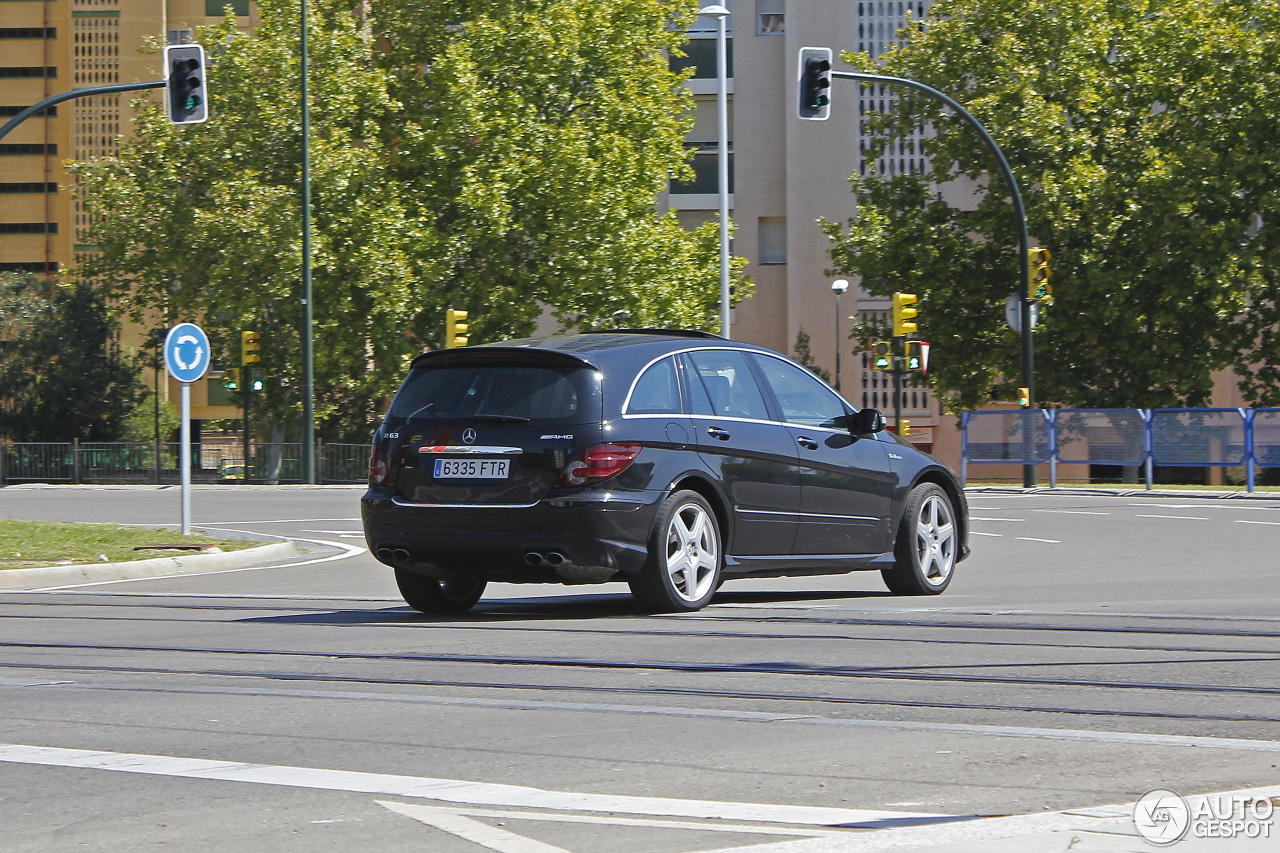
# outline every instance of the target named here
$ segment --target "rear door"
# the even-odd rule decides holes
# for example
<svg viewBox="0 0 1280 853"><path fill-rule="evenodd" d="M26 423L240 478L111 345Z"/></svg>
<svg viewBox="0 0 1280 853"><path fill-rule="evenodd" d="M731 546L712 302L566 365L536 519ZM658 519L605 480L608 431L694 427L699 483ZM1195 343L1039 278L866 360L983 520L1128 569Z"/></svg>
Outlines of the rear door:
<svg viewBox="0 0 1280 853"><path fill-rule="evenodd" d="M397 492L403 501L417 504L527 506L538 502L551 489L574 451L600 441L602 412L598 381L592 368L562 360L527 360L478 352L474 358L454 358L438 365L428 363L412 370L389 410L383 435L390 440L390 462Z"/></svg>
<svg viewBox="0 0 1280 853"><path fill-rule="evenodd" d="M742 352L725 348L691 351L682 356L691 397L693 426L698 450L704 461L718 476L733 505L735 534L728 552L738 556L790 554L796 531L796 518L800 508L800 477L794 440L780 424L770 419L766 403Z"/></svg>
<svg viewBox="0 0 1280 853"><path fill-rule="evenodd" d="M798 452L801 478L800 499L801 512L793 551L799 555L864 555L881 553L887 549L894 478L891 473L886 445L874 439L853 437L847 429L835 427L831 422L851 410L833 390L808 371L792 362L755 352L751 355L780 410L787 430Z"/></svg>

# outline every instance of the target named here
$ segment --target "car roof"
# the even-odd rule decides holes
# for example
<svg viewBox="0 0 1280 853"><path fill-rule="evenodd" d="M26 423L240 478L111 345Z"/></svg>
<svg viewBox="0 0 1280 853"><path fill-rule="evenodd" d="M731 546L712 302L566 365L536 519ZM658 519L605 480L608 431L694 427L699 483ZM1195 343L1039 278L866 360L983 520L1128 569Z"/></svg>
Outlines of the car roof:
<svg viewBox="0 0 1280 853"><path fill-rule="evenodd" d="M694 330L650 329L618 329L587 332L571 335L510 340L455 349L430 351L417 356L412 363L414 367L458 361L468 361L476 357L530 354L530 349L553 359L562 356L598 369L620 356L630 359L643 356L658 357L663 353L707 345L723 344L738 348L769 352L766 348L742 342L728 340L712 333Z"/></svg>

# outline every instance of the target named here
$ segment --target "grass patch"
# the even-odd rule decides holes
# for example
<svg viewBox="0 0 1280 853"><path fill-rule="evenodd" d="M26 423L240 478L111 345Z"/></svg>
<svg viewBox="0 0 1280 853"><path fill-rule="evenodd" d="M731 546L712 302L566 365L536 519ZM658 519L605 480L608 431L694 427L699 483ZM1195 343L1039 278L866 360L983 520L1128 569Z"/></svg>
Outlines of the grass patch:
<svg viewBox="0 0 1280 853"><path fill-rule="evenodd" d="M0 519L0 571L9 569L122 562L193 553L189 551L158 549L133 550L139 546L162 545L211 545L223 551L236 550L256 546L262 542L244 540L224 541L201 535L183 536L175 529L121 526L112 524L89 524L23 521Z"/></svg>

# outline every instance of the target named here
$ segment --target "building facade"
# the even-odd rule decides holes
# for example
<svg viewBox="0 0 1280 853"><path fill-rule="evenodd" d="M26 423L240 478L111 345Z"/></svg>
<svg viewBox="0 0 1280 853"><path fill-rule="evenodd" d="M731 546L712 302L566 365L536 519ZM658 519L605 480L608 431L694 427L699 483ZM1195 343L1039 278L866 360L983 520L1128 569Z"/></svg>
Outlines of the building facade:
<svg viewBox="0 0 1280 853"><path fill-rule="evenodd" d="M163 79L160 55L144 51L148 37L178 44L191 39L195 27L219 22L229 7L242 27L250 28L258 22L249 0L0 0L0 124L47 97L80 88ZM62 163L113 156L132 123L131 104L137 92L69 100L23 122L0 141L0 270L52 274L74 269L94 248L85 242L90 220ZM193 384L194 418L235 417L239 410L223 397L220 380ZM125 329L126 341L145 341L148 329Z"/></svg>

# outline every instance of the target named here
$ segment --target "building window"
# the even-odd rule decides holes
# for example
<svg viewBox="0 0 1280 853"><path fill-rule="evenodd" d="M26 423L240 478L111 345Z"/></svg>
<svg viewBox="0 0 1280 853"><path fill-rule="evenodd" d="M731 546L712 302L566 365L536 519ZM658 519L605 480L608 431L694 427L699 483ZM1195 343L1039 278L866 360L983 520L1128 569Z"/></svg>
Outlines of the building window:
<svg viewBox="0 0 1280 853"><path fill-rule="evenodd" d="M206 0L206 16L222 18L225 14L226 7L230 7L236 16L245 16L249 15L249 0Z"/></svg>
<svg viewBox="0 0 1280 853"><path fill-rule="evenodd" d="M785 0L757 0L757 35L781 35L785 33Z"/></svg>
<svg viewBox="0 0 1280 853"><path fill-rule="evenodd" d="M716 38L694 37L683 48L685 56L670 56L669 63L671 70L678 71L688 68L693 68L693 79L717 79L717 49ZM726 45L727 68L726 77L733 77L733 39L729 38Z"/></svg>
<svg viewBox="0 0 1280 853"><path fill-rule="evenodd" d="M193 33L191 29L172 29L167 31L167 43L171 45L178 45L185 44L192 41Z"/></svg>
<svg viewBox="0 0 1280 853"><path fill-rule="evenodd" d="M758 241L759 261L760 265L773 264L787 264L787 256L786 217L760 217L758 221Z"/></svg>
<svg viewBox="0 0 1280 853"><path fill-rule="evenodd" d="M674 194L719 194L718 169L718 152L713 149L698 148L692 162L694 177L692 182L671 181L670 192ZM729 193L734 192L734 176L733 153L729 152Z"/></svg>

